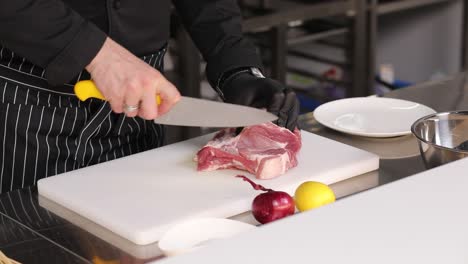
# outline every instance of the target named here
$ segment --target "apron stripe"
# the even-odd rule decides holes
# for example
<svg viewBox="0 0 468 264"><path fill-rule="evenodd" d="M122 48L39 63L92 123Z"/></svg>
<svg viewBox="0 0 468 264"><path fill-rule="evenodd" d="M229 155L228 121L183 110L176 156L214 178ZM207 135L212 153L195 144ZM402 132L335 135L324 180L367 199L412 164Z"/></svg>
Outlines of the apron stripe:
<svg viewBox="0 0 468 264"><path fill-rule="evenodd" d="M12 169L11 178L10 183L11 181L10 187L10 191L13 190L13 185L15 177L14 178L15 173L15 169L16 153L17 148L16 147L17 141L17 137L18 133L14 133L14 143L13 147L12 164ZM21 111L21 106L23 105L19 105L19 109L18 109L16 118L15 127L15 131L18 131L18 123ZM16 98L16 93L15 95L15 100Z"/></svg>
<svg viewBox="0 0 468 264"><path fill-rule="evenodd" d="M152 56L151 54L151 57L148 62L148 64L154 67L152 63L151 65L151 61L152 61L154 57L154 53Z"/></svg>
<svg viewBox="0 0 468 264"><path fill-rule="evenodd" d="M25 101L25 105L28 105L29 93L30 90L28 88L26 95Z"/></svg>
<svg viewBox="0 0 468 264"><path fill-rule="evenodd" d="M126 156L125 155L124 148L122 148L123 145L120 137L117 137L117 141L119 146L120 151L120 155L119 158L122 157Z"/></svg>
<svg viewBox="0 0 468 264"><path fill-rule="evenodd" d="M91 151L91 155L88 162L83 166L89 166L89 165L93 159L94 157L94 149L93 145L95 144L89 144L90 146Z"/></svg>
<svg viewBox="0 0 468 264"><path fill-rule="evenodd" d="M143 138L143 143L144 149L147 149L148 147L147 137L145 136ZM148 134L147 126L147 122L143 122L143 130L145 135L147 134Z"/></svg>
<svg viewBox="0 0 468 264"><path fill-rule="evenodd" d="M98 141L100 148L100 152L97 158L97 163L100 163L101 161L102 155L104 151L104 148L102 144L102 140L100 136L98 139ZM100 134L101 130L103 125L101 125L98 133Z"/></svg>
<svg viewBox="0 0 468 264"><path fill-rule="evenodd" d="M140 126L135 118L132 118L132 119L136 125L137 131L137 138L139 138L141 133L141 129ZM140 152L139 144L136 144L137 150L137 152Z"/></svg>
<svg viewBox="0 0 468 264"><path fill-rule="evenodd" d="M14 56L14 52L11 52L11 57L7 65L9 68L13 60Z"/></svg>
<svg viewBox="0 0 468 264"><path fill-rule="evenodd" d="M45 138L45 140L47 148L47 153L46 157L47 157L45 164L46 167L45 168L46 175L49 175L49 164L51 151L51 147L49 143L50 136L49 138L49 136L52 131L53 125L54 125L56 110L56 108L54 108L49 129ZM50 100L50 97L49 98Z"/></svg>
<svg viewBox="0 0 468 264"><path fill-rule="evenodd" d="M6 153L6 138L7 130L4 130L3 137L4 144L2 144L3 146L2 164L2 168L0 174L0 186L3 192L3 179L5 174L6 161L5 157ZM9 112L9 105L7 105L6 109L5 118L4 127L7 127L7 124Z"/></svg>
<svg viewBox="0 0 468 264"><path fill-rule="evenodd" d="M2 102L6 101L5 100L5 96L7 84L5 81L5 84L3 88L2 98Z"/></svg>
<svg viewBox="0 0 468 264"><path fill-rule="evenodd" d="M58 166L60 158L61 151L59 145L59 138L61 138L66 120L67 120L68 108L66 108L65 111L63 118L62 123L59 134L58 135L56 138L55 144L58 152L57 157L55 163L55 174L59 174ZM59 102L59 106L60 104L60 103L61 99Z"/></svg>
<svg viewBox="0 0 468 264"><path fill-rule="evenodd" d="M112 152L113 148L112 141L111 143L111 139L112 138L108 137L109 149L106 156L106 161L112 160L112 157L108 157L112 154L114 155L113 159L116 159L115 154L115 152Z"/></svg>
<svg viewBox="0 0 468 264"><path fill-rule="evenodd" d="M39 143L39 132L41 128L43 119L44 107L42 107L41 114L41 116L39 120L39 124L36 133L36 160L35 164L34 177L33 182L36 182L37 178L38 163L39 157L40 144Z"/></svg>
<svg viewBox="0 0 468 264"><path fill-rule="evenodd" d="M129 147L129 153L132 154L135 152L132 149L132 144L130 142L130 136L127 135L127 139L128 141L127 143ZM132 135L133 133L133 127L129 124L127 124L129 129L130 129L131 133Z"/></svg>
<svg viewBox="0 0 468 264"><path fill-rule="evenodd" d="M98 140L98 144L91 143L90 145L91 145L93 152L92 150L92 155L88 162L86 166L88 166L93 162L98 162L94 160L97 159L101 154L102 156L102 146L100 142L100 140ZM96 148L99 143L99 155L98 153L95 157L94 149L93 145L96 145ZM101 124L96 132L96 134L99 138L101 132L102 124Z"/></svg>
<svg viewBox="0 0 468 264"><path fill-rule="evenodd" d="M24 158L23 167L23 171L22 182L21 187L24 188L25 184L26 166L26 164L28 160L27 156L28 152L28 148L29 144L25 144ZM28 108L30 108L28 120L25 133L26 137L26 142L30 142L28 141L29 135L29 129L31 121L32 111L33 109L32 105Z"/></svg>
<svg viewBox="0 0 468 264"><path fill-rule="evenodd" d="M71 139L71 137L73 133L76 123L77 120L78 110L77 108L73 108L75 109L75 113L73 122L72 123L72 127L70 133L66 139L65 138L65 143L67 150L67 158L65 159L64 168L64 172L65 172L69 171L67 170L68 166L68 162L71 156L72 156L72 152L70 150L69 143L68 143Z"/></svg>
<svg viewBox="0 0 468 264"><path fill-rule="evenodd" d="M107 142L109 146L106 152L106 162L110 160L109 157L110 152L112 149L112 144L110 139L110 135L112 127L111 115L110 117L109 115L108 119L109 123L108 128L108 130L104 137L101 139L103 140L107 138L106 143L107 145Z"/></svg>
<svg viewBox="0 0 468 264"><path fill-rule="evenodd" d="M15 88L14 99L13 98L13 103L16 104L16 101L18 89L18 84Z"/></svg>
<svg viewBox="0 0 468 264"><path fill-rule="evenodd" d="M25 58L23 58L18 70L21 72L21 69L25 61Z"/></svg>

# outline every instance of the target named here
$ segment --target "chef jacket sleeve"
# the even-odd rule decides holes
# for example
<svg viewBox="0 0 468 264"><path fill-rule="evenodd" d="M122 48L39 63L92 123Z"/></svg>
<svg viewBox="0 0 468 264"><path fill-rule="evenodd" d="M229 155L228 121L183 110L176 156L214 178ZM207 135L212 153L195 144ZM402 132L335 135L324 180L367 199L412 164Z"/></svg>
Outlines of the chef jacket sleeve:
<svg viewBox="0 0 468 264"><path fill-rule="evenodd" d="M88 65L98 52L104 43L106 35L92 23L86 20L60 0L0 0L0 44L46 70L46 77L51 85L57 85L67 82L77 75Z"/></svg>
<svg viewBox="0 0 468 264"><path fill-rule="evenodd" d="M206 71L208 80L213 87L215 87L223 73L237 68L248 67L253 67L262 68L261 61L256 49L252 44L243 37L242 32L242 19L240 10L235 0L173 0L174 5L180 16L191 37L202 54L207 63L207 67Z"/></svg>

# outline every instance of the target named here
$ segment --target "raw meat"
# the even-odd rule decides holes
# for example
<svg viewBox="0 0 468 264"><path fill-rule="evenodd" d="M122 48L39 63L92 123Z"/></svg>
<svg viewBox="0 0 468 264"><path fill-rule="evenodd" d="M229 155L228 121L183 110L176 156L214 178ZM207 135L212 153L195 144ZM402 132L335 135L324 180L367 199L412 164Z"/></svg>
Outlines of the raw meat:
<svg viewBox="0 0 468 264"><path fill-rule="evenodd" d="M300 132L297 128L294 133L287 129L278 126L272 123L264 123L266 124L257 125L244 128L239 135L235 136L235 129L226 129L221 131L198 152L196 159L199 171L209 171L221 169L238 169L247 171L253 174L259 179L270 179L285 173L289 169L297 165L297 160L296 156L301 148L301 137Z"/></svg>

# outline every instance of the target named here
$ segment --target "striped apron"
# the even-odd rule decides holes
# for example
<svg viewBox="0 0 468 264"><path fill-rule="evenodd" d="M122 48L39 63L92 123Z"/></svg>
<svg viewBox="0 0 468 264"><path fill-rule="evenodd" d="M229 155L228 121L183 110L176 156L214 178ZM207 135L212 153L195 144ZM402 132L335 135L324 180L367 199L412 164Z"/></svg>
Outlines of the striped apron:
<svg viewBox="0 0 468 264"><path fill-rule="evenodd" d="M163 145L164 133L163 127L152 122L138 118L129 118L122 114L113 113L109 104L98 99L91 99L81 103L73 93L73 86L77 81L89 79L89 75L85 70L71 82L57 87L51 87L44 78L45 70L29 62L8 49L0 47L0 193L7 192L19 188L35 185L39 179L122 157ZM163 59L167 48L163 48L154 54L141 58L147 63L158 70L163 71Z"/></svg>

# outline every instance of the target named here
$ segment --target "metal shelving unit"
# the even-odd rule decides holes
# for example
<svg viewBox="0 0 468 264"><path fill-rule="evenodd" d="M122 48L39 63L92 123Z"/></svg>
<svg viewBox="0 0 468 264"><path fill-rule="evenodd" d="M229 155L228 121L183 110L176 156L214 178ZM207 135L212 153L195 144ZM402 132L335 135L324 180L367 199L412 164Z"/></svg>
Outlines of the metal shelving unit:
<svg viewBox="0 0 468 264"><path fill-rule="evenodd" d="M346 47L349 51L351 63L353 66L351 70L352 82L347 89L348 96L363 96L369 94L368 86L364 81L366 78L368 69L367 60L362 59L365 55L368 45L367 40L365 36L367 28L366 0L354 0L328 1L309 3L298 1L272 0L259 2L257 0L253 5L251 0L243 0L248 3L243 6L260 6L264 13L251 16L247 15L244 21L244 31L247 33L263 32L268 31L271 35L271 43L273 43L271 50L271 76L285 83L285 77L288 70L285 57L288 53L288 46L295 45L302 42L313 41L339 35L349 34L351 37L351 45ZM288 27L295 24L301 24L307 21L324 18L336 17L337 16L346 17L349 21L348 26L335 28L292 38L288 36ZM308 76L315 78L319 77L311 73ZM322 61L326 58L315 58Z"/></svg>
<svg viewBox="0 0 468 264"><path fill-rule="evenodd" d="M351 32L348 28L337 28L335 29L325 30L325 31L314 33L316 34L309 34L302 36L294 37L296 38L287 39L287 44L290 45L296 45L301 43L315 41L319 40L336 36L338 36L343 35Z"/></svg>
<svg viewBox="0 0 468 264"><path fill-rule="evenodd" d="M380 3L377 8L377 13L380 15L385 14L402 11L412 9L428 6L429 5L445 3L454 0L398 0L396 1L391 1Z"/></svg>
<svg viewBox="0 0 468 264"><path fill-rule="evenodd" d="M389 1L367 0L329 0L309 2L305 0L239 0L244 8L244 15L243 30L248 35L263 34L267 39L267 47L270 51L269 64L271 69L270 76L284 83L287 71L307 75L319 79L324 77L292 67L287 67L287 55L299 55L311 60L328 63L337 63L325 57L302 54L287 48L301 43L313 41L345 49L349 55L349 63L337 66L348 68L350 79L338 83L346 86L348 96L365 96L373 93L375 72L377 28L378 17L406 10L446 3L455 0L393 0ZM179 69L181 77L180 86L184 95L195 96L200 96L200 56L185 32L181 31L176 34L179 50ZM290 36L290 29L297 27L308 21L333 17L345 17L349 23L345 26ZM467 27L468 19L468 0L464 0L464 11L465 17L463 29L464 47L468 45L468 31ZM343 46L339 43L333 43L329 37L348 35L351 45ZM468 52L463 51L463 63L464 67L468 66ZM193 131L182 133L183 138L191 137L198 133Z"/></svg>
<svg viewBox="0 0 468 264"><path fill-rule="evenodd" d="M244 19L243 28L245 32L252 32L264 30L268 30L274 27L293 22L343 15L352 15L354 12L354 0L336 1L329 1L324 3L310 4L300 4L288 2L289 1L275 1L270 5L277 7L277 10L275 10L270 14L261 15L252 17L248 17ZM289 7L285 7L289 4Z"/></svg>

